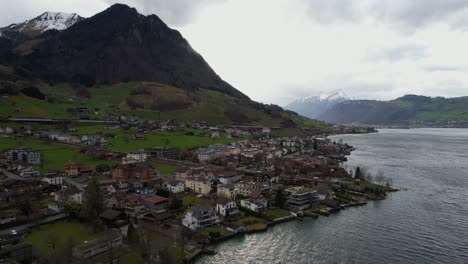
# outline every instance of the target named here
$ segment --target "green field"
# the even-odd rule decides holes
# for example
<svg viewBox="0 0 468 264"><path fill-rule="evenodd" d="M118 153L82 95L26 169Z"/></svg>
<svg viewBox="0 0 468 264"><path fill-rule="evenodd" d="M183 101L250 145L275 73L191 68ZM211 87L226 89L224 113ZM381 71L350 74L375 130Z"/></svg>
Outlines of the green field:
<svg viewBox="0 0 468 264"><path fill-rule="evenodd" d="M289 211L284 209L269 209L262 212L262 216L263 215L269 218L274 219L284 217L289 215Z"/></svg>
<svg viewBox="0 0 468 264"><path fill-rule="evenodd" d="M76 222L59 221L55 223L40 226L40 229L32 229L31 233L27 235L26 240L32 244L36 248L45 253L49 253L53 250L48 246L46 241L51 234L56 234L58 237L58 242L57 244L59 248L64 246L64 244L72 238L75 244L80 244L86 241L92 240L96 238L96 234L93 233L91 228L83 224Z"/></svg>
<svg viewBox="0 0 468 264"><path fill-rule="evenodd" d="M161 174L165 175L172 174L176 172L177 167L176 165L168 164L157 162L153 162L152 164Z"/></svg>
<svg viewBox="0 0 468 264"><path fill-rule="evenodd" d="M62 171L65 163L69 160L73 160L77 162L82 162L88 165L93 166L102 163L109 163L109 161L101 161L85 155L79 153L79 149L65 145L53 143L47 143L42 141L30 139L22 138L0 138L0 151L21 146L26 146L36 150L40 150L43 151L44 159L44 164L35 166L39 171L44 172L51 170L57 170Z"/></svg>

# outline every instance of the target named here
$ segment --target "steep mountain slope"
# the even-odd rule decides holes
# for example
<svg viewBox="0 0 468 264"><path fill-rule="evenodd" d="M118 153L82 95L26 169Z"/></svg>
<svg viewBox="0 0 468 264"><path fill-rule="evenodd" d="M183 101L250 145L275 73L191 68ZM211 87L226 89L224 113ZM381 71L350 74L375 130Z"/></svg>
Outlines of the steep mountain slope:
<svg viewBox="0 0 468 264"><path fill-rule="evenodd" d="M307 127L324 127L324 123L305 118L275 105L267 105L255 102L222 80L203 59L176 30L172 30L155 15L143 16L134 9L124 5L117 4L90 18L85 19L64 30L47 30L40 35L14 40L6 36L0 37L0 96L0 118L17 117L31 117L73 119L83 118L98 119L121 115L133 115L148 119L173 119L187 121L203 121L212 124L246 124L288 128L292 131Z"/></svg>
<svg viewBox="0 0 468 264"><path fill-rule="evenodd" d="M70 27L76 23L84 19L84 18L74 13L49 12L45 12L39 16L30 20L25 21L17 24L13 24L4 28L0 28L0 36L2 36L13 39L14 41L23 40L28 38L37 36L43 33L48 30L64 30Z"/></svg>
<svg viewBox="0 0 468 264"><path fill-rule="evenodd" d="M321 114L318 119L328 122L346 124L356 123L357 124L380 125L420 125L435 126L453 123L461 124L468 120L468 97L450 98L446 98L438 97L434 98L414 95L407 95L391 101L359 100L342 102Z"/></svg>
<svg viewBox="0 0 468 264"><path fill-rule="evenodd" d="M220 78L197 52L193 50L189 44L178 31L171 29L155 15L143 16L134 9L122 4L117 4L90 18L86 19L63 31L48 31L34 39L20 45L16 49L18 56L16 65L32 76L50 82L68 82L84 84L90 86L96 83L105 84L132 81L154 81L171 85L188 90L195 90L201 88L214 90L242 98L248 98Z"/></svg>
<svg viewBox="0 0 468 264"><path fill-rule="evenodd" d="M309 96L302 98L296 100L284 107L285 108L296 112L304 116L311 118L315 118L321 114L335 105L345 101L354 100L341 90L337 90L330 93L321 93L318 95Z"/></svg>

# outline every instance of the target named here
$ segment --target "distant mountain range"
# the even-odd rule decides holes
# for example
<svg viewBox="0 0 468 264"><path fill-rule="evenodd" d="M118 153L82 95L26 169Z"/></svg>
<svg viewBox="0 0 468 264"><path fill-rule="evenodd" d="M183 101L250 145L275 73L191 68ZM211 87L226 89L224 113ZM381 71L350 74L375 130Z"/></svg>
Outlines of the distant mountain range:
<svg viewBox="0 0 468 264"><path fill-rule="evenodd" d="M327 93L321 93L317 95L313 95L298 99L285 106L286 109L294 111L304 116L311 118L316 118L324 112L332 107L337 104L346 101L353 100L353 98L348 96L345 92L341 90L331 92Z"/></svg>
<svg viewBox="0 0 468 264"><path fill-rule="evenodd" d="M412 95L407 95L390 101L362 100L347 101L336 104L318 116L318 119L327 122L345 124L353 124L376 125L389 126L398 125L440 127L468 127L468 97L449 98L437 97L433 98L424 96Z"/></svg>

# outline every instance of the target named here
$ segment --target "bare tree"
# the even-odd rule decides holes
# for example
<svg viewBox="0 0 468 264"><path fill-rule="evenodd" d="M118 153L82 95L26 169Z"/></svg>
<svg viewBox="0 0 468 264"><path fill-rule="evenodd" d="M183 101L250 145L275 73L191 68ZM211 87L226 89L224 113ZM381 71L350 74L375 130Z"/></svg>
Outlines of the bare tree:
<svg viewBox="0 0 468 264"><path fill-rule="evenodd" d="M44 242L46 246L54 251L57 247L58 242L60 238L59 234L55 233L56 232L52 232L48 234Z"/></svg>
<svg viewBox="0 0 468 264"><path fill-rule="evenodd" d="M378 171L376 175L375 179L378 184L383 184L385 180L385 177L383 171Z"/></svg>

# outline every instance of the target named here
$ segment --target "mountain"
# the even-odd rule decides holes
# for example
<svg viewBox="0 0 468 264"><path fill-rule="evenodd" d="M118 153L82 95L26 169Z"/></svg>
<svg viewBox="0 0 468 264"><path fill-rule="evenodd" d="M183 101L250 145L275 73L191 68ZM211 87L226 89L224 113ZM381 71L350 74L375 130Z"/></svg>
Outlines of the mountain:
<svg viewBox="0 0 468 264"><path fill-rule="evenodd" d="M353 98L347 96L345 92L341 90L337 90L330 93L321 93L318 95L309 96L302 98L296 100L285 106L285 108L296 112L304 116L311 118L315 118L324 112L332 107L336 104L346 101L353 100Z"/></svg>
<svg viewBox="0 0 468 264"><path fill-rule="evenodd" d="M106 10L80 22L65 30L59 31L47 31L33 39L25 42L13 49L17 56L16 65L29 76L49 82L66 82L79 83L89 86L96 84L105 84L132 81L153 81L170 85L189 90L195 90L201 88L220 91L237 97L248 98L246 96L221 79L208 64L189 44L178 31L171 29L155 15L145 16L140 14L133 8L120 4L115 4Z"/></svg>
<svg viewBox="0 0 468 264"><path fill-rule="evenodd" d="M11 117L31 117L73 119L81 118L102 119L112 115L131 115L149 119L173 119L185 121L204 121L214 124L248 124L291 128L324 126L322 122L306 119L293 112L283 110L280 106L257 103L221 79L202 57L190 45L179 32L170 28L155 15L143 16L133 8L120 4L116 4L89 18L83 19L62 30L47 30L19 38L14 38L6 34L0 37L0 96L0 118Z"/></svg>
<svg viewBox="0 0 468 264"><path fill-rule="evenodd" d="M43 33L48 30L62 30L66 29L70 27L76 23L84 19L84 18L74 13L49 12L45 12L39 16L30 20L25 21L17 24L13 24L4 28L0 28L0 36L2 36L16 40L19 38L24 39L37 36Z"/></svg>
<svg viewBox="0 0 468 264"><path fill-rule="evenodd" d="M415 95L405 95L405 96L389 101L363 100L347 101L337 104L320 115L318 119L328 122L344 124L384 125L437 126L465 126L468 122L468 97L449 98L437 97L432 98L430 97Z"/></svg>

